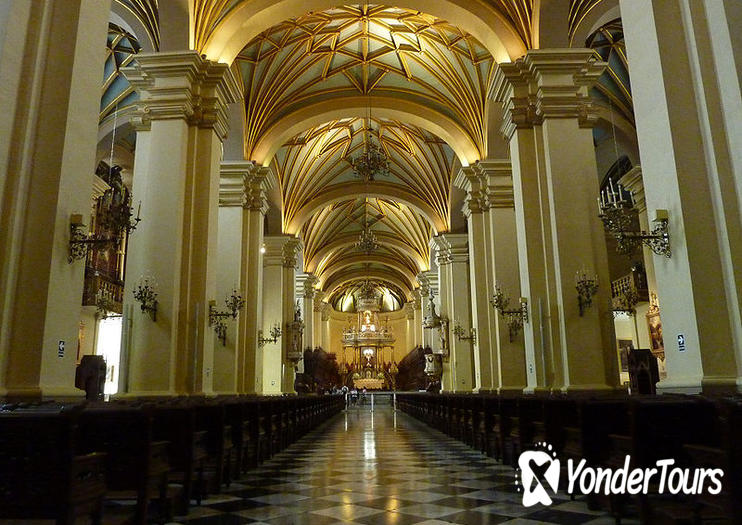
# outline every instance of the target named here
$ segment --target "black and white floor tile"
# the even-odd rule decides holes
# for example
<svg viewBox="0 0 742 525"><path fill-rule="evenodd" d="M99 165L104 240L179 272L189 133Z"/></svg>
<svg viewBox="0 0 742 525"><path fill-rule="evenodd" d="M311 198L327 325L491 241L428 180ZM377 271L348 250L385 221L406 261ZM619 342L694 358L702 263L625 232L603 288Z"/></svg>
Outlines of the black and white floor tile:
<svg viewBox="0 0 742 525"><path fill-rule="evenodd" d="M183 525L237 525L247 523L282 525L326 525L330 524L395 525L491 524L528 525L546 524L607 525L614 523L611 517L588 510L584 502L558 498L551 507L524 508L514 483L514 471L407 416L388 407L371 411L366 407L358 407L339 415L241 479L221 494L204 501L200 507L192 507L189 515L176 518L176 522Z"/></svg>

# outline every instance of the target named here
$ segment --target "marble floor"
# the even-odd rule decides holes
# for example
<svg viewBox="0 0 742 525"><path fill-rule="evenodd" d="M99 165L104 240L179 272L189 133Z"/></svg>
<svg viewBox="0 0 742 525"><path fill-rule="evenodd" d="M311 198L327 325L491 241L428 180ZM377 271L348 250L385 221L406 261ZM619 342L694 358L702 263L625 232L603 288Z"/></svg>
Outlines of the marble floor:
<svg viewBox="0 0 742 525"><path fill-rule="evenodd" d="M556 499L551 507L523 508L514 481L514 471L488 458L401 412L395 412L389 407L379 407L372 413L368 407L357 407L337 416L243 478L221 494L204 501L201 507L193 507L188 516L176 518L176 522L186 525L233 525L247 523L261 523L294 525L359 524L373 525L452 524L612 524L614 520L602 514L589 511L583 502Z"/></svg>

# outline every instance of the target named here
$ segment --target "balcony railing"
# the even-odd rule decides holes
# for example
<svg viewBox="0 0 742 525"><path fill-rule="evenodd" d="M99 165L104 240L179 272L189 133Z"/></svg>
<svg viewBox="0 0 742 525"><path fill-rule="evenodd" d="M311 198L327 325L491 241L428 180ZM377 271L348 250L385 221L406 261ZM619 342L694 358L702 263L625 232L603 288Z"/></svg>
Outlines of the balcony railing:
<svg viewBox="0 0 742 525"><path fill-rule="evenodd" d="M83 295L83 306L98 306L97 301L99 296L107 297L110 310L121 315L124 293L124 285L123 281L115 280L108 277L92 268L87 267L85 274L85 279Z"/></svg>
<svg viewBox="0 0 742 525"><path fill-rule="evenodd" d="M613 308L617 310L625 309L626 305L626 298L631 297L636 303L649 301L649 293L647 285L646 275L643 270L637 270L611 282L611 292Z"/></svg>

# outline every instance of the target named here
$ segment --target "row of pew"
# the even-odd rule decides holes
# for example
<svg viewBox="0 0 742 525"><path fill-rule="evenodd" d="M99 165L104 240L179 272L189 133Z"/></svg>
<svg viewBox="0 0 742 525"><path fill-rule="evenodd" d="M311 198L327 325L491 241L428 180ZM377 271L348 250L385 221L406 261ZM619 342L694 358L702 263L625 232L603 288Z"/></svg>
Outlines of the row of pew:
<svg viewBox="0 0 742 525"><path fill-rule="evenodd" d="M661 494L655 481L649 486L649 494L619 495L591 494L586 498L590 509L609 511L618 525L628 515L638 516L643 523L742 523L742 398L673 395L649 396L627 396L623 394L560 393L539 395L457 394L415 394L397 395L398 408L423 422L514 468L518 468L518 459L521 451L533 449L535 443L545 442L551 445L561 462L560 492L566 493L566 471L569 458L576 464L584 458L589 466L615 469L624 467L626 456L630 456L630 469L655 467L658 460L675 459L674 467L689 468L723 469L721 494L668 494L666 488Z"/></svg>
<svg viewBox="0 0 742 525"><path fill-rule="evenodd" d="M344 408L343 396L273 396L178 397L102 402L8 404L0 406L0 519L52 519L61 524L71 524L81 517L103 524L104 500L135 499L133 522L141 525L152 519L165 523L175 515L186 514L192 501L199 504L206 495L218 492L249 469L257 466Z"/></svg>

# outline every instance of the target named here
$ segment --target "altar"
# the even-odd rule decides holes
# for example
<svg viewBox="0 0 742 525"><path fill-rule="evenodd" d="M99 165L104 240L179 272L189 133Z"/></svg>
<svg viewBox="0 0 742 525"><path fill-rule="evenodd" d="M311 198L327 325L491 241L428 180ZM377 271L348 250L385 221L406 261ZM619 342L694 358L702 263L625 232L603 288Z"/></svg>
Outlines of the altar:
<svg viewBox="0 0 742 525"><path fill-rule="evenodd" d="M356 389L361 390L365 388L368 390L384 390L384 380L377 378L360 378L355 380L354 378L353 385Z"/></svg>

